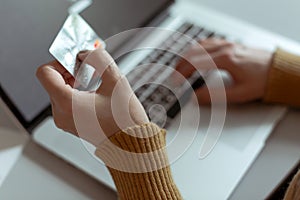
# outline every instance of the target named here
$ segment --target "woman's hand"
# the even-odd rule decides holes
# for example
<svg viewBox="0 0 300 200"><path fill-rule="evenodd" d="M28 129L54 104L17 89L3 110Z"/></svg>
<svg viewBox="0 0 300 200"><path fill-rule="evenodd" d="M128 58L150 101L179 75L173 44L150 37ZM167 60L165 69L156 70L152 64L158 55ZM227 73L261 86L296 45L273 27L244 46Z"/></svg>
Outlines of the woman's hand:
<svg viewBox="0 0 300 200"><path fill-rule="evenodd" d="M272 53L262 50L249 48L239 44L229 42L225 40L217 39L209 39L199 42L209 55L203 55L203 51L199 53L193 47L188 51L186 55L188 59L187 60L193 59L195 64L197 65L193 66L185 60L181 60L177 66L176 70L186 77L191 76L195 70L200 70L206 67L207 59L212 59L219 69L227 71L231 76L233 80L233 84L225 88L228 103L243 103L255 100L260 99L264 96L267 82L267 79L272 59ZM210 96L207 87L203 87L195 91L200 104L206 104L210 103ZM197 62L197 58L201 57Z"/></svg>
<svg viewBox="0 0 300 200"><path fill-rule="evenodd" d="M55 124L60 128L84 139L96 146L106 138L102 136L109 137L121 130L136 125L140 125L149 122L148 118L142 106L132 90L125 76L121 75L117 66L108 53L101 48L96 50L83 53L78 57L83 61L95 67L96 71L101 75L102 83L96 92L89 92L79 91L73 87L75 81L73 77L56 61L49 63L38 68L36 75L48 93L50 97ZM93 121L93 116L96 116L97 122Z"/></svg>

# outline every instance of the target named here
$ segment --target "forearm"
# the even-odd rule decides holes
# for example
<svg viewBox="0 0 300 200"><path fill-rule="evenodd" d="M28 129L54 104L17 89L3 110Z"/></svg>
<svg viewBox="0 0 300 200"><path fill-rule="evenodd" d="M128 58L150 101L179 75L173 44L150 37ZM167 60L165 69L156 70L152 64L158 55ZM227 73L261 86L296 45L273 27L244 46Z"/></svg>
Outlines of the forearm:
<svg viewBox="0 0 300 200"><path fill-rule="evenodd" d="M159 199L163 200L182 199L180 193L173 180L166 153L164 149L166 144L165 139L165 131L154 124L150 123L145 125L131 128L116 134L97 148L96 155L104 161L108 168L112 176L116 186L120 199L125 200L149 199L150 200Z"/></svg>
<svg viewBox="0 0 300 200"><path fill-rule="evenodd" d="M272 64L269 74L264 101L268 103L279 103L296 107L300 107L300 57L289 53L280 49L275 52Z"/></svg>

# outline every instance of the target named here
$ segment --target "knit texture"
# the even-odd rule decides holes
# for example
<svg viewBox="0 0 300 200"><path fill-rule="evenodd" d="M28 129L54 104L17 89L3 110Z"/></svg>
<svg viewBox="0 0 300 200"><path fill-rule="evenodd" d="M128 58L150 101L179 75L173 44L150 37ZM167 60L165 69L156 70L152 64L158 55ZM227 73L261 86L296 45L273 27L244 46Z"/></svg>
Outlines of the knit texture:
<svg viewBox="0 0 300 200"><path fill-rule="evenodd" d="M182 199L179 191L172 177L170 168L168 164L168 160L167 155L164 149L166 145L165 134L165 130L160 129L157 125L151 123L141 126L132 127L116 134L100 145L98 147L95 154L106 164L115 183L119 196L120 200L161 200ZM264 101L268 103L280 103L300 107L300 57L294 55L280 49L275 52L268 79ZM291 183L286 193L284 200L300 200L300 170Z"/></svg>
<svg viewBox="0 0 300 200"><path fill-rule="evenodd" d="M182 199L179 191L172 177L167 155L164 149L166 145L166 138L165 140L166 131L160 128L152 122L141 126L132 127L116 134L100 145L98 147L95 154L102 159L107 166L113 179L117 189L120 200L138 200L142 199L149 200L173 200ZM143 155L140 158L139 155Z"/></svg>
<svg viewBox="0 0 300 200"><path fill-rule="evenodd" d="M284 200L300 200L300 171L298 171L298 172L291 182L289 187L284 198Z"/></svg>
<svg viewBox="0 0 300 200"><path fill-rule="evenodd" d="M277 49L274 55L273 62L270 71L267 84L266 92L264 97L264 101L268 103L278 103L285 104L291 106L300 107L300 57L280 49Z"/></svg>
<svg viewBox="0 0 300 200"><path fill-rule="evenodd" d="M300 56L295 55L287 52L281 49L277 49L274 56L268 79L266 91L264 98L264 101L268 103L278 103L285 104L291 106L300 107ZM284 200L300 200L300 170L290 184L285 196Z"/></svg>

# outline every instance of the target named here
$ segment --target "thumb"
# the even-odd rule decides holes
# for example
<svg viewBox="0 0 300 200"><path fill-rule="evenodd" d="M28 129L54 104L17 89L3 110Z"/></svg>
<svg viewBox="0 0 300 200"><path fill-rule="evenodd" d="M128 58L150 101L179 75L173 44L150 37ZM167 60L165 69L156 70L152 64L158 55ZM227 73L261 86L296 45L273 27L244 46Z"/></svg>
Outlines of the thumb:
<svg viewBox="0 0 300 200"><path fill-rule="evenodd" d="M36 72L36 76L51 98L55 98L59 96L67 97L65 96L67 95L72 95L72 90L71 86L67 84L63 76L62 69L62 68L58 62L55 61L48 64L42 66L38 68Z"/></svg>

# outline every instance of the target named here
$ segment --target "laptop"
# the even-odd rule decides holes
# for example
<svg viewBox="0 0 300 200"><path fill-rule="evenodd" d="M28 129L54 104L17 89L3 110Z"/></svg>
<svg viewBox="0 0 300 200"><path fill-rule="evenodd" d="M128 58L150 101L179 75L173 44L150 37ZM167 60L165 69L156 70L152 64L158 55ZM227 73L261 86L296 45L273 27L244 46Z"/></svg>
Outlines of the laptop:
<svg viewBox="0 0 300 200"><path fill-rule="evenodd" d="M26 131L16 119L8 108L0 97L0 138L1 136L0 145L0 187L1 187L3 182L5 181L10 171L14 165L22 151L24 146L28 140L28 135Z"/></svg>
<svg viewBox="0 0 300 200"><path fill-rule="evenodd" d="M98 0L81 14L92 26L101 38L105 40L116 34L129 29L141 27L159 27L158 31L137 31L111 43L107 46L107 50L115 57L122 72L126 74L131 84L146 110L153 110L149 115L153 121L167 129L168 133L167 138L168 144L172 143L175 137L178 147L188 143L187 149L170 164L176 182L182 194L185 199L228 199L242 178L261 151L266 140L279 120L284 116L286 108L278 106L271 106L255 103L239 106L231 106L226 109L226 119L219 139L208 154L204 157L198 156L204 141L211 136L207 134L212 113L210 107L200 107L189 98L191 91L204 85L207 80L214 81L214 74L204 80L201 74L196 74L188 80L191 86L181 91L179 98L175 98L171 89L154 84L139 85L139 80L149 80L153 82L166 83L171 72L158 66L167 65L174 68L179 58L173 52L183 52L193 39L197 40L212 37L220 37L273 51L278 45L294 52L300 52L300 45L293 41L223 14L195 4L186 2L175 2L171 0L154 0L150 1L132 0ZM67 10L70 5L69 1L54 0L50 1L42 0L29 0L25 1L12 0L1 2L0 17L2 27L0 31L1 38L0 67L1 98L6 104L20 123L32 137L34 141L109 187L115 189L114 184L106 168L90 154L80 140L56 128L52 117L49 105L49 98L35 77L35 71L38 66L53 59L49 54L48 49L67 16ZM157 47L157 49L139 50L119 57L120 53L141 46ZM177 32L184 33L190 39L179 38ZM151 63L151 67L135 67ZM168 151L169 157L173 156L174 152ZM160 30L171 30L161 34ZM168 50L159 50L161 46ZM225 81L229 77L223 76Z"/></svg>

